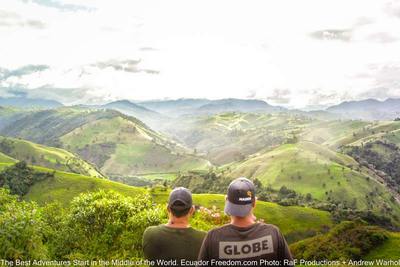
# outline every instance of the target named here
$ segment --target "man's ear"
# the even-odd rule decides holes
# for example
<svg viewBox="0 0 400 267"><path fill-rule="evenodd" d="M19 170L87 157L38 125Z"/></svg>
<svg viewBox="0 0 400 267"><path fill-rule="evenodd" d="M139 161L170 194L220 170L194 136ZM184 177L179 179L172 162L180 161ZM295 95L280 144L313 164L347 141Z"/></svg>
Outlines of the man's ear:
<svg viewBox="0 0 400 267"><path fill-rule="evenodd" d="M253 208L257 207L256 206L257 198L256 196L252 204Z"/></svg>
<svg viewBox="0 0 400 267"><path fill-rule="evenodd" d="M193 204L191 208L190 207L189 215L192 216L195 212L195 207Z"/></svg>

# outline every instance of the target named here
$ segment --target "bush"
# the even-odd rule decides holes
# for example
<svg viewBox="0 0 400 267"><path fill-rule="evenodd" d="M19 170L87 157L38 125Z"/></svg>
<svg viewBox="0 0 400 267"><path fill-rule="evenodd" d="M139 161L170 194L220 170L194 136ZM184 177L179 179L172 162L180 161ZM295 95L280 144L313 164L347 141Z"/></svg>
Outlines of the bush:
<svg viewBox="0 0 400 267"><path fill-rule="evenodd" d="M115 259L119 258L130 259L136 258L142 256L142 246L141 248L142 235L146 227L161 223L166 218L164 209L152 205L149 195L145 194L132 197L125 197L117 193L110 191L98 191L98 192L83 194L73 200L71 206L70 210L67 214L63 223L59 225L60 231L53 237L54 242L53 246L54 256L65 259Z"/></svg>
<svg viewBox="0 0 400 267"><path fill-rule="evenodd" d="M44 237L44 231L45 225L41 216L41 211L36 204L22 201L18 201L17 197L10 195L8 190L0 188L0 259L12 260L19 259L23 260L34 259L47 259L47 251L46 247L43 243Z"/></svg>
<svg viewBox="0 0 400 267"><path fill-rule="evenodd" d="M0 173L0 187L5 187L9 189L12 194L17 194L21 196L25 195L29 190L30 186L31 186L36 182L54 176L54 174L48 173L37 172L32 168L27 165L25 161L20 161L14 165L5 169L5 170Z"/></svg>
<svg viewBox="0 0 400 267"><path fill-rule="evenodd" d="M369 226L361 221L346 221L338 225L325 235L321 235L298 242L291 245L291 250L295 257L299 259L312 260L346 260L350 259L357 260L366 254L375 247L381 244L388 239L387 232L376 226Z"/></svg>

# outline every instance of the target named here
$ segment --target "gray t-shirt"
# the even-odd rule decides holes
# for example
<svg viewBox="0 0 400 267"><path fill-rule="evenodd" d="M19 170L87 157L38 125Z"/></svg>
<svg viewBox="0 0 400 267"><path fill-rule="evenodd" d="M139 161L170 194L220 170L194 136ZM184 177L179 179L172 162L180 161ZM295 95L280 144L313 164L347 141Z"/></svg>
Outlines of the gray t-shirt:
<svg viewBox="0 0 400 267"><path fill-rule="evenodd" d="M262 223L256 223L248 227L238 227L230 224L214 229L209 232L204 240L200 251L198 260L203 262L203 264L208 262L207 266L233 265L232 260L236 264L249 266L293 266L293 259L287 244L283 236L277 227L273 225Z"/></svg>

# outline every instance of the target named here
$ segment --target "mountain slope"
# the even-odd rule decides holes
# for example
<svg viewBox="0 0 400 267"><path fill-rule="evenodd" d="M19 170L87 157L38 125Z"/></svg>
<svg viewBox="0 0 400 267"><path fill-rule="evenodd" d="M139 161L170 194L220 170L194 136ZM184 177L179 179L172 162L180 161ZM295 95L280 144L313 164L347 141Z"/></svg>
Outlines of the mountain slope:
<svg viewBox="0 0 400 267"><path fill-rule="evenodd" d="M33 109L31 108L40 109L48 109L57 108L63 106L61 103L54 100L43 99L37 98L15 97L3 98L5 97L0 97L0 106L13 107L21 108L26 109Z"/></svg>
<svg viewBox="0 0 400 267"><path fill-rule="evenodd" d="M370 120L392 120L395 118L400 116L400 99L392 99L390 98L384 101L380 101L375 99L369 99L358 101L347 101L337 105L329 107L327 111L332 113L341 114L345 118L361 119Z"/></svg>
<svg viewBox="0 0 400 267"><path fill-rule="evenodd" d="M142 121L154 129L158 129L161 123L166 121L169 118L159 113L136 104L127 100L119 100L102 105L88 106L83 107L94 109L110 109L118 111L126 115L134 117Z"/></svg>
<svg viewBox="0 0 400 267"><path fill-rule="evenodd" d="M263 153L257 154L247 160L232 165L228 167L228 176L232 178L243 176L250 178L258 178L265 186L270 185L275 189L285 186L302 194L311 193L313 198L323 201L327 201L347 206L362 210L370 209L378 213L385 213L386 208L392 210L397 217L400 213L400 206L391 197L384 185L377 181L365 171L359 167L357 162L349 156L337 153L325 147L309 142L299 142L301 143L283 145L273 150Z"/></svg>
<svg viewBox="0 0 400 267"><path fill-rule="evenodd" d="M94 168L94 167L77 156L65 150L58 148L48 147L23 140L0 136L0 152L5 155L7 155L10 159L14 159L27 162L28 164L46 167L58 170L71 172L94 177L105 177ZM0 162L8 162L2 157L0 157Z"/></svg>
<svg viewBox="0 0 400 267"><path fill-rule="evenodd" d="M211 102L211 100L205 99L188 99L182 98L184 99L168 100L160 100L146 101L138 102L139 105L147 108L148 109L153 110L161 114L173 117L177 117L181 116L195 113L195 110L200 107Z"/></svg>
<svg viewBox="0 0 400 267"><path fill-rule="evenodd" d="M191 147L204 154L215 164L224 164L238 160L242 160L247 156L257 152L262 149L282 144L294 136L292 134L297 132L310 123L310 121L307 117L290 114L285 114L241 113L234 112L230 113L225 113L209 116L201 116L181 118L180 123L166 129L166 131L189 147Z"/></svg>
<svg viewBox="0 0 400 267"><path fill-rule="evenodd" d="M0 152L0 164L3 163L7 163L5 164L17 162L17 160L5 154Z"/></svg>
<svg viewBox="0 0 400 267"><path fill-rule="evenodd" d="M269 112L275 112L285 110L279 107L275 107L270 105L264 101L260 100L244 99L235 99L231 98L229 99L213 100L213 101L200 107L196 109L196 112L202 114L216 114L224 112Z"/></svg>
<svg viewBox="0 0 400 267"><path fill-rule="evenodd" d="M65 207L69 205L70 201L81 193L95 191L100 189L107 190L112 190L127 196L134 196L140 192L145 192L145 189L130 186L102 179L97 179L80 175L73 174L62 172L55 172L55 178L51 178L38 182L32 186L27 195L24 196L25 199L35 201L42 205L56 201L61 203ZM318 210L310 208L298 207L286 207L280 206L274 203L259 201L255 211L257 217L266 221L280 226L282 231L286 234L289 240L297 240L302 237L319 232L325 227L329 227L333 224L328 212ZM195 205L199 205L210 208L215 207L222 208L225 201L225 196L216 194L193 194L193 200ZM152 190L151 193L155 202L164 206L167 202L169 191ZM46 171L44 168L36 168L37 170Z"/></svg>
<svg viewBox="0 0 400 267"><path fill-rule="evenodd" d="M152 130L143 123L135 118L124 115L117 111L101 109L97 110L74 108L63 108L59 109L34 112L18 120L1 131L3 135L23 138L43 144L60 147L76 153L89 162L97 166L103 173L111 175L127 175L162 172L175 172L184 170L209 168L209 162L193 155L188 154L185 148Z"/></svg>
<svg viewBox="0 0 400 267"><path fill-rule="evenodd" d="M284 111L284 108L272 106L265 102L266 101L251 99L242 99L229 98L225 99L212 100L206 99L186 99L168 100L148 101L140 102L138 104L147 108L172 117L177 117L185 115L214 114L226 112L262 112L266 113Z"/></svg>

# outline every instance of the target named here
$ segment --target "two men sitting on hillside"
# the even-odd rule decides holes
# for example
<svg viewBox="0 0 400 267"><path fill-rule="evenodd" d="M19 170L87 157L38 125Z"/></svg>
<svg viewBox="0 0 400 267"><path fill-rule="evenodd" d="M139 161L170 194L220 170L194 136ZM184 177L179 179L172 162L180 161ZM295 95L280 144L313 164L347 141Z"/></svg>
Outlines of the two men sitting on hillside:
<svg viewBox="0 0 400 267"><path fill-rule="evenodd" d="M168 203L169 222L165 225L154 226L146 229L143 238L143 245L145 257L150 260L154 260L157 265L164 266L168 265L167 261L163 262L159 259L168 260L176 260L177 266L181 266L181 260L194 262L199 266L293 266L293 259L285 239L276 226L268 224L257 222L253 212L256 205L255 188L253 183L245 178L238 178L231 182L228 188L224 212L232 218L230 223L212 230L207 233L195 230L189 226L189 220L195 210L192 204L192 197L189 190L181 187L173 190L170 195Z"/></svg>

